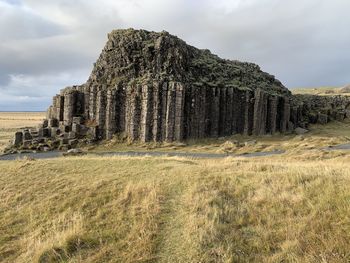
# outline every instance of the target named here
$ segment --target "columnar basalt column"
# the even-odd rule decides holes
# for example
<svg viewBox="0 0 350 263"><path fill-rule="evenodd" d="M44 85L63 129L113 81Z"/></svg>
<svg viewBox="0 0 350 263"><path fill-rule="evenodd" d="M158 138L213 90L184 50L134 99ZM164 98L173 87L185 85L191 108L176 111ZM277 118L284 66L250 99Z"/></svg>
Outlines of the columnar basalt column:
<svg viewBox="0 0 350 263"><path fill-rule="evenodd" d="M270 96L268 100L268 108L267 127L267 131L272 134L276 133L277 127L277 113L278 107L277 109L278 103L278 98L275 96Z"/></svg>
<svg viewBox="0 0 350 263"><path fill-rule="evenodd" d="M107 95L106 112L106 126L105 124L106 130L106 139L112 139L113 136L116 132L116 114L117 116L116 107L116 90L114 89L107 91Z"/></svg>
<svg viewBox="0 0 350 263"><path fill-rule="evenodd" d="M164 141L166 140L166 134L167 124L166 120L167 116L168 92L168 83L166 82L164 82L161 88L161 92L160 97L161 95L161 140Z"/></svg>
<svg viewBox="0 0 350 263"><path fill-rule="evenodd" d="M286 131L290 132L294 129L293 125L290 120L291 108L290 102L290 98L286 97L285 109L284 113L286 122Z"/></svg>
<svg viewBox="0 0 350 263"><path fill-rule="evenodd" d="M290 119L291 123L297 127L298 125L298 107L296 106L294 106L290 108Z"/></svg>
<svg viewBox="0 0 350 263"><path fill-rule="evenodd" d="M168 141L172 141L174 140L175 120L176 98L176 85L174 82L170 82L169 84L167 101L166 116L166 133L165 140Z"/></svg>
<svg viewBox="0 0 350 263"><path fill-rule="evenodd" d="M211 137L218 137L219 135L219 126L220 106L220 88L212 88L212 96L213 94L212 101L212 106L210 114L210 121L211 125L210 134Z"/></svg>
<svg viewBox="0 0 350 263"><path fill-rule="evenodd" d="M236 132L237 133L243 134L246 121L245 111L246 107L246 99L247 95L246 90L244 90L236 89L236 95L234 98L234 122L233 122L235 126Z"/></svg>
<svg viewBox="0 0 350 263"><path fill-rule="evenodd" d="M180 83L176 83L176 89L175 108L175 124L174 139L180 141L184 139L184 111L185 99L185 95L184 90L185 92L185 87Z"/></svg>
<svg viewBox="0 0 350 263"><path fill-rule="evenodd" d="M89 104L89 112L88 119L90 119L92 121L96 121L96 114L97 110L96 105L97 107L97 101L96 103L97 97L98 87L95 85L94 85L90 87Z"/></svg>
<svg viewBox="0 0 350 263"><path fill-rule="evenodd" d="M84 92L84 117L87 119L89 119L89 111L90 105L89 107L90 99L90 86L88 85L84 85L83 94Z"/></svg>
<svg viewBox="0 0 350 263"><path fill-rule="evenodd" d="M121 132L125 132L126 130L126 88L123 86L119 85L116 89L116 131L120 133Z"/></svg>
<svg viewBox="0 0 350 263"><path fill-rule="evenodd" d="M225 129L224 133L227 135L231 135L233 133L232 131L233 113L233 89L232 87L228 87L227 90L227 95L226 104L227 102L226 109L226 122Z"/></svg>
<svg viewBox="0 0 350 263"><path fill-rule="evenodd" d="M60 95L57 95L53 97L53 99L52 106L50 106L51 110L51 116L48 118L46 119L58 119L58 115L57 113L59 105L60 97Z"/></svg>
<svg viewBox="0 0 350 263"><path fill-rule="evenodd" d="M76 93L75 110L75 114L79 116L83 116L85 112L85 102L84 93L81 91L77 91ZM80 86L80 90L82 89Z"/></svg>
<svg viewBox="0 0 350 263"><path fill-rule="evenodd" d="M198 114L200 113L200 109L199 92L200 87L196 86L192 86L189 88L188 97L189 100L188 109L187 130L188 138L198 138L199 136L198 132L199 128L199 118Z"/></svg>
<svg viewBox="0 0 350 263"><path fill-rule="evenodd" d="M281 133L285 133L286 132L288 128L288 124L290 119L290 99L287 97L282 97L280 100L281 106L279 107L280 111L280 131Z"/></svg>
<svg viewBox="0 0 350 263"><path fill-rule="evenodd" d="M162 120L162 83L160 82L156 82L154 83L153 84L153 123L152 132L153 136L152 140L156 142L161 141L162 134L161 130Z"/></svg>
<svg viewBox="0 0 350 263"><path fill-rule="evenodd" d="M64 93L64 105L63 120L65 125L71 125L72 123L72 119L75 113L76 105L76 91L74 90L69 90Z"/></svg>
<svg viewBox="0 0 350 263"><path fill-rule="evenodd" d="M267 94L260 89L256 89L255 91L254 98L255 99L254 106L254 116L253 129L253 133L254 135L258 135L265 134L266 132L266 127L267 107Z"/></svg>
<svg viewBox="0 0 350 263"><path fill-rule="evenodd" d="M61 96L59 95L55 95L53 98L52 103L51 107L50 105L47 111L46 119L59 119L60 114L59 109L60 111L60 104Z"/></svg>
<svg viewBox="0 0 350 263"><path fill-rule="evenodd" d="M209 86L207 87L205 87L205 121L205 130L204 132L206 137L210 137L211 133L211 121L213 98L214 98L213 91L213 87Z"/></svg>
<svg viewBox="0 0 350 263"><path fill-rule="evenodd" d="M206 119L206 87L202 87L197 90L197 106L199 107L196 107L197 112L196 113L197 117L198 129L197 135L198 133L198 138L203 138L205 137Z"/></svg>
<svg viewBox="0 0 350 263"><path fill-rule="evenodd" d="M56 102L57 104L57 109L56 107L57 113L57 117L60 122L63 121L64 117L64 96L58 95Z"/></svg>
<svg viewBox="0 0 350 263"><path fill-rule="evenodd" d="M131 91L131 93L129 93L129 114L128 118L127 123L129 123L129 137L132 141L137 140L139 139L140 131L141 103L142 91L141 93L142 86L138 84L137 85L133 85L130 87Z"/></svg>
<svg viewBox="0 0 350 263"><path fill-rule="evenodd" d="M246 97L242 98L242 96L241 92L238 88L234 88L233 91L232 113L232 125L231 123L232 128L232 132L233 134L238 133L240 132L239 127L240 119L242 112L242 101L240 101Z"/></svg>
<svg viewBox="0 0 350 263"><path fill-rule="evenodd" d="M147 142L151 140L152 134L152 130L153 124L152 120L153 114L153 90L151 86L149 85L143 85L142 88L141 110L141 118L140 123L141 121L140 134L140 140L143 142Z"/></svg>
<svg viewBox="0 0 350 263"><path fill-rule="evenodd" d="M220 137L221 136L225 135L224 133L225 129L226 119L226 88L224 87L220 87L220 103L219 105L220 109L218 133Z"/></svg>
<svg viewBox="0 0 350 263"><path fill-rule="evenodd" d="M248 90L246 91L245 92L244 111L244 127L243 134L246 135L251 135L253 130L254 111L253 92L249 90Z"/></svg>
<svg viewBox="0 0 350 263"><path fill-rule="evenodd" d="M98 127L98 138L102 138L101 139L105 138L106 132L105 133L106 115L106 91L101 89L97 92L96 103L96 124Z"/></svg>

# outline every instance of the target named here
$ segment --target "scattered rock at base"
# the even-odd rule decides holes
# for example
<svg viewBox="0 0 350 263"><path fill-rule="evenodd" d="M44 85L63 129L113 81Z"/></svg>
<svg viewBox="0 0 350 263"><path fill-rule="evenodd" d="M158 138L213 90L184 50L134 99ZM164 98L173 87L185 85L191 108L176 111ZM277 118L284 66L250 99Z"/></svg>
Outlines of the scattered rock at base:
<svg viewBox="0 0 350 263"><path fill-rule="evenodd" d="M297 135L301 135L305 134L309 132L309 130L299 127L297 127L294 131Z"/></svg>
<svg viewBox="0 0 350 263"><path fill-rule="evenodd" d="M251 141L246 141L244 144L244 146L253 146L257 144L257 141L255 140L249 140Z"/></svg>
<svg viewBox="0 0 350 263"><path fill-rule="evenodd" d="M41 144L45 143L52 149L69 150L85 142L89 144L104 139L109 140L118 134L123 134L128 142L139 141L143 143L184 141L193 139L218 138L225 140L234 134L249 135L287 134L293 131L295 127L307 128L308 123L318 123L325 124L333 120L342 120L350 115L350 96L293 95L281 82L272 75L262 71L258 65L232 60L222 59L207 50L201 50L187 44L182 40L164 31L159 33L142 30L127 29L112 31L102 52L94 66L89 78L84 84L64 88L54 96L48 109L46 119L39 125L37 130L24 129L16 134L12 147L17 150L42 150ZM247 142L243 146L252 146L254 142Z"/></svg>
<svg viewBox="0 0 350 263"><path fill-rule="evenodd" d="M328 122L328 115L320 113L319 112L317 122L320 124L327 124Z"/></svg>
<svg viewBox="0 0 350 263"><path fill-rule="evenodd" d="M74 156L87 154L80 149L76 148L77 149L71 149L66 152L67 153L63 153L64 156Z"/></svg>

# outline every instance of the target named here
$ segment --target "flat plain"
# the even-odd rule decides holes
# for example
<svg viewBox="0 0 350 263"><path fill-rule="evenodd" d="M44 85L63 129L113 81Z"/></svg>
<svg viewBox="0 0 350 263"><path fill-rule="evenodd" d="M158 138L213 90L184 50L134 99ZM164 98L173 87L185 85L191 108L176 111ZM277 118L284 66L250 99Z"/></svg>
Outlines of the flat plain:
<svg viewBox="0 0 350 263"><path fill-rule="evenodd" d="M311 127L310 133L303 135L284 135L253 137L234 136L217 140L208 140L168 144L131 144L116 139L91 147L90 151L121 150L162 150L206 152L232 152L236 153L284 149L284 154L270 157L205 159L166 157L106 157L84 156L39 160L28 159L12 161L0 161L0 262L350 262L350 156L347 151L328 151L325 146L349 142L350 122L333 122L326 126L318 125ZM1 115L0 137L7 141L18 127L34 126L43 118L43 114L12 113ZM242 146L236 146L237 140Z"/></svg>
<svg viewBox="0 0 350 263"><path fill-rule="evenodd" d="M27 127L31 127L35 126L41 122L45 117L45 112L0 112L0 153L4 149L6 145L8 145L9 141L13 139L14 132L20 128Z"/></svg>

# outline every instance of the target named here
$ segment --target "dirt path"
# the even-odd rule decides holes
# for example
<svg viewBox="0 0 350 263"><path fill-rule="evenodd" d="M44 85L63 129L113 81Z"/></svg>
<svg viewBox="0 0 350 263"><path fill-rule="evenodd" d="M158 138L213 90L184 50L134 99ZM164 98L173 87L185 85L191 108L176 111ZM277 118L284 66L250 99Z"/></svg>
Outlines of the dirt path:
<svg viewBox="0 0 350 263"><path fill-rule="evenodd" d="M221 158L232 157L258 157L274 155L279 155L285 152L281 150L275 150L277 151L262 152L258 152L243 154L226 154L204 153L178 152L146 152L148 151L142 152L136 151L114 152L107 152L91 153L87 153L87 155L106 156L128 156L132 157L145 156L159 157L163 156L174 157L204 158L209 159ZM4 155L0 156L0 160L14 160L26 158L42 159L62 157L64 152L54 151L49 152L27 153L18 154L14 154Z"/></svg>
<svg viewBox="0 0 350 263"><path fill-rule="evenodd" d="M175 244L183 244L184 219L186 215L184 215L182 209L181 211L183 195L187 186L179 181L175 180L168 189L168 193L167 197L162 205L162 211L160 221L160 227L158 232L156 252L155 254L157 255L156 262L162 263L169 262L184 262L184 253L178 249L176 249Z"/></svg>
<svg viewBox="0 0 350 263"><path fill-rule="evenodd" d="M279 155L284 153L286 151L280 150L274 150L276 151L259 152L255 152L243 154L227 154L205 153L181 152L173 152L139 151L134 151L112 152L97 152L99 153L92 152L88 152L87 155L106 156L127 156L134 157L143 156L162 157L160 156L178 157L201 158L210 159L232 157L262 157L266 156ZM0 160L14 160L26 158L42 159L62 157L64 152L54 151L49 152L27 153L18 154L0 155ZM331 151L334 150L350 150L350 143L332 146L324 147L323 149Z"/></svg>

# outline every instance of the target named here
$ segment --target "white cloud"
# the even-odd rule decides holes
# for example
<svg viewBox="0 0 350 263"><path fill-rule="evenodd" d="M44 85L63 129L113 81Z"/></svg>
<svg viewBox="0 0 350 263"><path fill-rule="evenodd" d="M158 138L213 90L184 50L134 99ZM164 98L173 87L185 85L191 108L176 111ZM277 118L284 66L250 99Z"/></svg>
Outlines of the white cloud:
<svg viewBox="0 0 350 263"><path fill-rule="evenodd" d="M52 96L58 93L63 87L79 84L84 82L88 71L76 71L72 72L62 72L58 74L32 75L26 75L22 74L18 75L10 75L9 82L6 87L0 90L0 100L1 110L13 110L17 111L22 109L33 110L43 110L47 108L51 102Z"/></svg>
<svg viewBox="0 0 350 263"><path fill-rule="evenodd" d="M87 79L93 63L97 58L106 40L106 34L113 29L132 27L158 31L165 30L182 38L191 44L201 48L208 48L222 57L258 63L265 70L273 74L289 87L298 86L341 85L350 82L350 77L347 70L350 66L350 55L348 48L350 43L349 18L350 1L346 0L285 0L135 0L103 0L99 1L85 0L66 0L44 1L35 0L11 1L0 1L0 95L13 103L13 107L28 109L42 105L43 110L50 101L52 96L66 85L82 83ZM0 98L0 111L10 104ZM28 101L28 104L18 103L21 101Z"/></svg>

